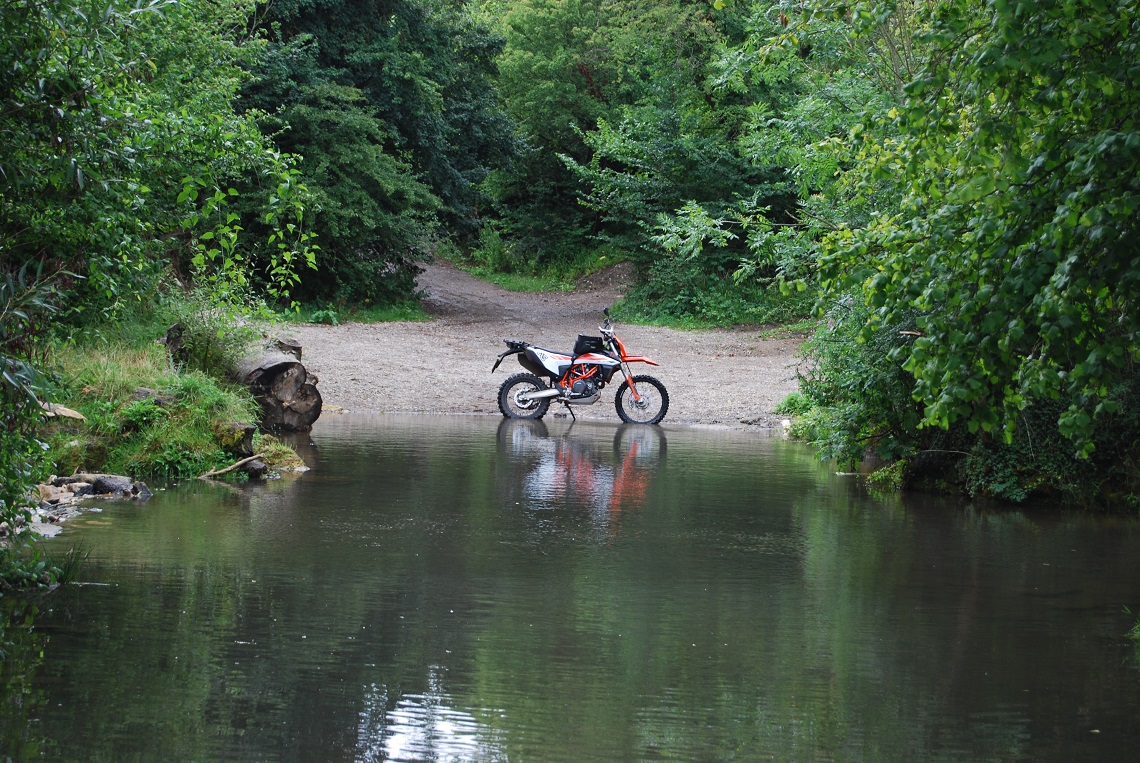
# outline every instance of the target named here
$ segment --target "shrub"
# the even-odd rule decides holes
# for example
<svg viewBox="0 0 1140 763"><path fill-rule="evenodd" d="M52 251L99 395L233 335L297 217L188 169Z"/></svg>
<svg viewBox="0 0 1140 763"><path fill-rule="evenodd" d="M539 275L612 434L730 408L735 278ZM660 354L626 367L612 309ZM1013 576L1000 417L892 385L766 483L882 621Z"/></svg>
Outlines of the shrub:
<svg viewBox="0 0 1140 763"><path fill-rule="evenodd" d="M892 466L879 481L902 485L920 485L960 491L970 496L1020 502L1034 496L1054 496L1073 504L1130 507L1140 493L1140 406L1140 369L1133 369L1127 380L1106 392L1114 411L1099 418L1092 457L1083 459L1057 422L1072 400L1029 399L1016 420L1009 443L998 433L972 431L963 421L949 427L921 426L923 409L914 399L915 378L901 367L901 351L917 334L914 314L905 323L881 324L868 337L864 332L869 310L854 300L842 300L831 307L817 331L804 345L806 360L801 373L801 393L814 407L794 422L791 435L814 443L823 455L850 466L859 463L870 452Z"/></svg>

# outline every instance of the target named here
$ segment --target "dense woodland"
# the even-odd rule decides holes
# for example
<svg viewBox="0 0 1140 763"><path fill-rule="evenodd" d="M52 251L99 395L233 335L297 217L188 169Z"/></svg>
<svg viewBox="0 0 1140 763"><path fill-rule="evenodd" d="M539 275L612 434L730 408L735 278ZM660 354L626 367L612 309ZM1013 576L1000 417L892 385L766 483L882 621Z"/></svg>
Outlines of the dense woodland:
<svg viewBox="0 0 1140 763"><path fill-rule="evenodd" d="M442 255L483 273L561 281L623 259L636 265L640 285L620 309L626 318L693 325L790 324L810 333L802 392L785 403L801 435L843 462L883 459L878 483L929 484L1012 500L1043 493L1091 505L1140 508L1139 374L1140 20L1138 0L913 0L852 2L745 0L0 0L0 355L4 420L0 424L0 504L8 521L17 518L29 483L67 460L43 432L39 402L92 382L89 369L60 373L56 359L69 343L144 341L133 328L196 315L203 363L179 371L209 374L211 348L239 318L305 308L331 314L414 302L417 263ZM179 449L140 460L175 476L199 468ZM226 405L181 376L197 406ZM134 429L158 416L134 407Z"/></svg>

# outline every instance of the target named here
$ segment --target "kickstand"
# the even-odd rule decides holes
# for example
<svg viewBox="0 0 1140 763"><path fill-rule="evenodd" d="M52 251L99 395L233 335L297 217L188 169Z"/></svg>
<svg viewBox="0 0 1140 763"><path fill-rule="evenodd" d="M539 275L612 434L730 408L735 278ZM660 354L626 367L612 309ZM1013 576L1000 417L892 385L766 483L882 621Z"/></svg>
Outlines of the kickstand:
<svg viewBox="0 0 1140 763"><path fill-rule="evenodd" d="M564 407L568 410L572 418L572 420L576 422L576 416L571 405L563 403Z"/></svg>

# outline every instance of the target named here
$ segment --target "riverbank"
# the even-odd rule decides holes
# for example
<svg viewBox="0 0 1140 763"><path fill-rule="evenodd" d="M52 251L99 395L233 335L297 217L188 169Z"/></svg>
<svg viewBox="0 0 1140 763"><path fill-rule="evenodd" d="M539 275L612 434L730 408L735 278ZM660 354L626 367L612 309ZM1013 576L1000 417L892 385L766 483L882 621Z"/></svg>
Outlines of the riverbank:
<svg viewBox="0 0 1140 763"><path fill-rule="evenodd" d="M305 348L305 367L320 377L319 387L328 412L499 414L495 395L503 380L520 369L514 359L507 359L493 375L489 371L504 347L502 338L520 338L555 351L569 351L578 333L596 334L603 308L618 300L630 284L628 272L619 267L597 275L569 293L517 293L478 280L448 263L436 261L419 278L432 321L329 326L308 324L290 329ZM773 409L796 388L799 336L774 337L757 328L690 331L618 324L617 332L631 352L655 359L660 367L639 365L638 371L656 376L666 384L671 398L666 423L722 425L741 428L775 426L784 417L773 415ZM574 408L580 418L617 419L609 392L595 405Z"/></svg>

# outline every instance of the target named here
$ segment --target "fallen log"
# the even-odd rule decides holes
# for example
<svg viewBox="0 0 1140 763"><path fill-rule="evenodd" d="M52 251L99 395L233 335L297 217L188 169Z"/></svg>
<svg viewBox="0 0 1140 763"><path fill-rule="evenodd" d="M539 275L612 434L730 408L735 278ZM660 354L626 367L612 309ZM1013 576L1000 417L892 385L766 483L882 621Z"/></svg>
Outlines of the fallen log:
<svg viewBox="0 0 1140 763"><path fill-rule="evenodd" d="M320 415L323 401L316 387L318 380L316 376L308 373L301 361L302 348L295 340L278 338L267 341L267 346L253 348L229 371L234 379L248 388L262 409L261 429L272 432L308 431ZM165 344L175 362L185 362L183 325L175 324L169 328L161 343Z"/></svg>
<svg viewBox="0 0 1140 763"><path fill-rule="evenodd" d="M237 380L248 388L261 407L263 414L261 424L263 430L274 432L287 431L308 431L320 415L323 401L317 387L317 377L308 373L302 363L294 355L274 350L266 350L258 354L248 356L240 362L234 373Z"/></svg>

